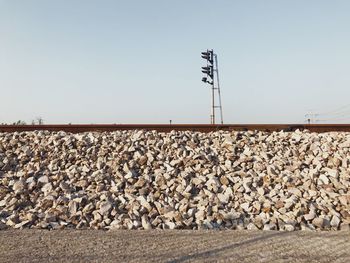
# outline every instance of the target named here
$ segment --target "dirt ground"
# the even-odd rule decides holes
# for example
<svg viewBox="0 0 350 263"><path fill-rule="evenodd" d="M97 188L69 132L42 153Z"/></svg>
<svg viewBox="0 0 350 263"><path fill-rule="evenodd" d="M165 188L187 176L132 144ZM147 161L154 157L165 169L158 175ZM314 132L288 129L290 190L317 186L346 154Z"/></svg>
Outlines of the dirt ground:
<svg viewBox="0 0 350 263"><path fill-rule="evenodd" d="M350 262L350 232L306 232L302 231L290 232L260 231L159 231L155 230L149 231L111 231L107 232L94 230L60 230L50 231L29 229L31 230L8 230L0 231L0 262Z"/></svg>

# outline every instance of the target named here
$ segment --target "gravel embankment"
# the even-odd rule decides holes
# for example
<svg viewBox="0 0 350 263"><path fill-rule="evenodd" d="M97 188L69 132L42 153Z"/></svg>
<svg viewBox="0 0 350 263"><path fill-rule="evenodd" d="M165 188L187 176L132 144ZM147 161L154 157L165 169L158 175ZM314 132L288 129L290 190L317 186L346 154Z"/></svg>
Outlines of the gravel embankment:
<svg viewBox="0 0 350 263"><path fill-rule="evenodd" d="M75 134L38 131L18 133L0 133L0 229L11 228L39 228L50 229L73 228L112 229L208 229L217 228L262 230L296 230L303 229L348 230L350 221L350 151L350 133L334 132L330 133L286 132L271 133L257 132L215 132L211 133L179 132L164 133L140 131L124 131L104 133L91 133Z"/></svg>

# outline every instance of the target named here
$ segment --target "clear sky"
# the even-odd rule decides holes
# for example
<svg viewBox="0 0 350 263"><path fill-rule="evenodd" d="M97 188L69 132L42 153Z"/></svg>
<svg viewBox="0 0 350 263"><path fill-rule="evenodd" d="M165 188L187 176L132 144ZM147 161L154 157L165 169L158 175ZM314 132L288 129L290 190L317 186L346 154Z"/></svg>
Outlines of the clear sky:
<svg viewBox="0 0 350 263"><path fill-rule="evenodd" d="M28 122L40 115L46 123L168 123L170 119L175 123L210 123L210 87L201 82L202 74L199 68L205 64L199 53L208 48L213 49L218 54L224 116L225 123L302 123L310 109L317 113L328 112L333 114L317 117L332 122L350 122L350 0L212 0L125 0L0 0L0 122L12 122L20 119Z"/></svg>

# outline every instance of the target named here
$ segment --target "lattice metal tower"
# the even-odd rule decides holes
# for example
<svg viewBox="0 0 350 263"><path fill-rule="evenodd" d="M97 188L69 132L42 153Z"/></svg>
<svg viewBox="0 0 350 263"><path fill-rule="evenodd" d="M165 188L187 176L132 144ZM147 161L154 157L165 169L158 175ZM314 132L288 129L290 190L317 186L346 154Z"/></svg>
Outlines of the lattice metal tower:
<svg viewBox="0 0 350 263"><path fill-rule="evenodd" d="M223 114L221 98L220 85L219 78L218 61L217 54L215 54L213 50L208 50L204 52L201 52L201 57L206 60L208 66L202 67L202 73L206 74L206 76L202 78L202 81L211 85L211 114L210 116L211 124L215 124L215 117L216 109L219 109L220 112L221 124L223 124ZM218 98L218 105L216 105L215 95L215 91L217 92Z"/></svg>

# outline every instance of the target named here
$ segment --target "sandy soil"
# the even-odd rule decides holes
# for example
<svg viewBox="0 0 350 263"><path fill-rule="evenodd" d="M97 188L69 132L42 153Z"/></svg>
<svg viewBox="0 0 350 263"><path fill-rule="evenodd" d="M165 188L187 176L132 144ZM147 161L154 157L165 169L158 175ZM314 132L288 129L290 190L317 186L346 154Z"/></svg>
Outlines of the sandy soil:
<svg viewBox="0 0 350 263"><path fill-rule="evenodd" d="M306 232L302 231L290 232L258 231L158 231L112 231L108 232L93 230L60 230L52 231L31 229L29 230L8 230L0 231L0 262L219 262L350 262L350 232Z"/></svg>

